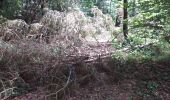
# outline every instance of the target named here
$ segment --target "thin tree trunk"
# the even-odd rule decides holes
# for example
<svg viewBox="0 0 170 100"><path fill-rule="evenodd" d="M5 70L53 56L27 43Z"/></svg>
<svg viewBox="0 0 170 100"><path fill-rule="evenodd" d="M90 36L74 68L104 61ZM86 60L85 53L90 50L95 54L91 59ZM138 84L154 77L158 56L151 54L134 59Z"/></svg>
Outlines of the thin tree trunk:
<svg viewBox="0 0 170 100"><path fill-rule="evenodd" d="M128 0L123 0L123 6L124 4L123 10L124 14L123 15L123 28L124 38L127 39L128 31L128 10L127 12L128 4Z"/></svg>
<svg viewBox="0 0 170 100"><path fill-rule="evenodd" d="M4 1L6 0L0 0L0 9L4 8L3 7Z"/></svg>
<svg viewBox="0 0 170 100"><path fill-rule="evenodd" d="M132 16L135 16L136 14L136 0L133 0L133 5Z"/></svg>

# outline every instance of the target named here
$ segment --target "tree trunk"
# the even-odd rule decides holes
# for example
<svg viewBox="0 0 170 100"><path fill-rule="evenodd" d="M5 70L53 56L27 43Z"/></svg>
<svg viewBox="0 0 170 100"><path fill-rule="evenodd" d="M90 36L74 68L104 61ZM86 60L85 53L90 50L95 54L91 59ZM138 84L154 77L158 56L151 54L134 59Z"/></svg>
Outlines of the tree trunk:
<svg viewBox="0 0 170 100"><path fill-rule="evenodd" d="M2 9L4 1L5 0L0 0L0 9Z"/></svg>
<svg viewBox="0 0 170 100"><path fill-rule="evenodd" d="M136 14L136 0L133 0L133 7L132 12L132 16L133 18Z"/></svg>
<svg viewBox="0 0 170 100"><path fill-rule="evenodd" d="M123 10L124 14L123 15L123 28L124 38L127 39L128 31L128 10L127 12L128 4L128 0L123 0L123 6L124 4Z"/></svg>

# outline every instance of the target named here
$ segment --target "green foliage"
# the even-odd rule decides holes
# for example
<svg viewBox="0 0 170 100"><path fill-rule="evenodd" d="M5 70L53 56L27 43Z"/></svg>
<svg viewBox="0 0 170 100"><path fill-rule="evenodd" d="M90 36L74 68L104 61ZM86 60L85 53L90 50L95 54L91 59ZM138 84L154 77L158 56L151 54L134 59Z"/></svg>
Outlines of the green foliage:
<svg viewBox="0 0 170 100"><path fill-rule="evenodd" d="M140 61L157 60L165 60L170 59L170 54L169 56L170 51L170 47L168 42L170 41L170 34L169 36L170 30L169 31L170 25L170 19L168 11L170 2L166 0L160 1L161 0L130 0L129 9L129 13L131 17L129 17L129 21L130 31L129 29L130 34L129 34L128 38L130 42L132 49L128 56L128 59L136 59ZM137 5L134 5L134 1L135 1L135 4Z"/></svg>
<svg viewBox="0 0 170 100"><path fill-rule="evenodd" d="M90 9L95 6L96 6L101 10L103 10L101 11L105 14L110 14L111 15L113 19L115 19L116 11L116 4L119 2L116 0L81 0L81 9L86 13L89 15L90 15Z"/></svg>
<svg viewBox="0 0 170 100"><path fill-rule="evenodd" d="M158 88L159 84L155 82L148 82L146 85L149 90L152 91L156 90Z"/></svg>
<svg viewBox="0 0 170 100"><path fill-rule="evenodd" d="M69 5L70 2L67 2L67 0L50 0L48 1L49 7L50 9L55 10L62 11L66 10Z"/></svg>
<svg viewBox="0 0 170 100"><path fill-rule="evenodd" d="M7 19L2 16L0 16L0 25L5 22L6 22Z"/></svg>
<svg viewBox="0 0 170 100"><path fill-rule="evenodd" d="M22 7L22 0L5 0L4 5L3 3L2 9L0 14L7 18L14 18L19 12L20 14L20 11Z"/></svg>
<svg viewBox="0 0 170 100"><path fill-rule="evenodd" d="M134 22L135 26L142 27L140 26L144 27L148 27L156 29L162 29L162 28L167 25L165 25L169 16L168 10L166 9L169 9L168 6L165 5L162 1L158 0L139 0L135 2L136 4L135 9L137 16L135 16ZM134 9L134 6L131 5L130 8L131 13L135 10L131 10ZM166 2L169 3L169 2L170 1Z"/></svg>
<svg viewBox="0 0 170 100"><path fill-rule="evenodd" d="M137 47L137 46L133 48L132 47L128 53L126 52L121 51L117 52L112 56L117 59L122 59L126 61L135 61L142 62L140 63L147 61L145 62L152 61L169 61L170 57L170 44L167 42L157 42L157 43L146 45L145 45L141 47Z"/></svg>
<svg viewBox="0 0 170 100"><path fill-rule="evenodd" d="M95 0L81 0L81 10L87 14L87 15L92 16L90 9L97 4L93 1Z"/></svg>
<svg viewBox="0 0 170 100"><path fill-rule="evenodd" d="M95 4L94 0L83 0L82 3L82 7L86 9L88 8L88 9L92 8Z"/></svg>
<svg viewBox="0 0 170 100"><path fill-rule="evenodd" d="M150 81L145 81L140 84L142 86L137 92L137 94L143 97L143 100L148 100L150 96L151 97L153 95L154 91L156 91L158 88L160 84L158 82ZM158 100L162 100L162 98L158 96L156 96Z"/></svg>

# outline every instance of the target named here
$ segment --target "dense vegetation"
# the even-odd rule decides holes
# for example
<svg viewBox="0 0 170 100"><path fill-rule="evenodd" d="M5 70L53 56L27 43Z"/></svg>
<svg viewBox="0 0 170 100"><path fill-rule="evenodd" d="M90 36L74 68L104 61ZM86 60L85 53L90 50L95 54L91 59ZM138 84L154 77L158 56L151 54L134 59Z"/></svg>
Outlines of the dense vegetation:
<svg viewBox="0 0 170 100"><path fill-rule="evenodd" d="M17 100L54 100L58 99L75 100L144 100L168 100L170 97L170 87L169 83L170 77L170 8L170 0L0 0L0 100L12 99ZM32 94L35 92L36 96ZM123 97L120 95L126 95Z"/></svg>

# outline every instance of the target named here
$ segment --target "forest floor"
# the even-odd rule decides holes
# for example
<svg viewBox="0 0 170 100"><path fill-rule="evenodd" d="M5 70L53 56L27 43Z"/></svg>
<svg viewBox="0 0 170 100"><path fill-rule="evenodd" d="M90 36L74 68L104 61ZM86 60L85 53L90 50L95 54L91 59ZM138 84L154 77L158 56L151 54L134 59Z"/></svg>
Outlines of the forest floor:
<svg viewBox="0 0 170 100"><path fill-rule="evenodd" d="M129 63L125 63L124 66L120 66L122 62L114 59L110 59L112 55L116 50L112 44L112 34L106 34L97 34L93 37L94 36L87 36L83 41L81 47L70 47L73 48L73 55L66 56L61 54L61 59L54 56L49 56L51 49L58 52L55 47L51 48L50 49L50 45L43 44L30 41L23 40L19 41L5 42L9 45L1 44L2 53L5 54L3 61L0 64L0 70L9 68L10 71L7 74L11 72L11 68L13 72L17 72L25 83L31 85L29 86L33 89L23 90L27 92L11 98L6 99L9 100L44 100L49 95L54 93L54 97L47 98L46 100L169 100L170 96L170 86L169 82L170 74L170 62L155 62L139 63L135 61ZM49 85L56 85L57 89L52 92L44 89L44 87ZM10 49L14 43L17 48L13 50L18 52L11 53ZM70 42L65 39L60 38L59 42L67 44ZM59 93L55 91L59 90L62 89L61 98L55 96ZM9 52L3 52L4 48L9 50ZM69 75L68 72L72 72L74 74ZM69 59L69 56L73 58L74 59ZM70 64L73 69L70 69ZM68 45L68 52L70 49ZM44 81L45 86L42 84ZM55 41L57 44L57 38ZM60 65L60 59L62 63ZM5 71L1 73L7 73ZM67 85L67 79L69 80ZM109 56L109 60L107 59Z"/></svg>
<svg viewBox="0 0 170 100"><path fill-rule="evenodd" d="M98 83L94 84L95 83L91 83L84 87L79 89L76 91L69 97L65 100L169 100L170 96L170 94L165 88L167 87L156 89L153 92L152 89L146 88L144 84L144 81L138 80L137 79L135 80L125 79L117 83L111 84L98 85ZM169 85L165 83L160 83L162 84L158 87Z"/></svg>
<svg viewBox="0 0 170 100"><path fill-rule="evenodd" d="M168 79L170 75L169 71L170 63L168 62L149 62L149 64L147 63L140 64L136 63L136 67L132 66L129 66L129 65L122 69L116 68L113 67L118 67L113 64L109 65L109 68L107 65L103 64L100 66L100 64L95 66L96 69L98 74L92 78L86 79L72 87L68 88L72 91L66 92L62 98L62 99L63 100L169 100L170 96L170 87L169 80L166 79ZM107 50L108 52L115 51L111 44L107 43L96 44L89 41L90 47L94 49L83 48L81 52L81 49L79 49L81 53L95 55L104 52L104 54ZM46 95L44 91L43 92L43 87L37 87L37 89L28 93L24 95L13 98L12 100L43 100ZM61 99L57 99L55 98L54 100L61 100ZM48 100L52 100L54 99L46 99ZM152 67L149 66L151 63ZM103 61L102 61L104 63L108 63ZM81 71L80 73L77 74L81 74Z"/></svg>
<svg viewBox="0 0 170 100"><path fill-rule="evenodd" d="M170 85L168 80L169 76L169 70L170 64L169 62L161 63L156 63L154 66L156 67L151 67L147 64L141 64L135 63L134 65L136 66L130 66L128 65L121 69L118 68L119 66L115 64L107 64L108 62L103 61L99 61L100 63L99 65L97 64L93 66L93 65L90 67L94 67L96 72L92 76L92 78L89 78L77 83L72 87L68 87L69 91L67 92L62 96L62 100L165 100L169 100L170 96ZM78 48L78 52L83 55L87 55L92 58L87 58L87 62L90 60L94 61L93 57L96 55L100 55L115 51L117 49L114 49L111 43L112 42L103 42L103 39L98 41L97 43L90 39L88 40L90 41L86 41L86 46L87 44L90 48L90 49L85 46L85 48ZM32 91L30 91L25 94L13 98L6 99L9 100L44 100L44 97L46 97L46 92L44 91L44 87L38 86ZM84 73L84 70L80 68L81 72L74 72L78 75ZM115 62L112 58L111 62L115 63L119 63L120 62ZM37 80L33 81L30 82L35 84ZM24 79L24 77L22 77L27 83L28 79ZM54 99L49 98L51 99L45 99L48 100L52 100ZM55 98L54 100L61 100L61 99L57 99ZM110 39L106 37L105 39ZM151 65L153 65L152 62ZM35 65L30 65L33 66ZM79 67L81 66L76 66ZM168 77L167 79L165 78Z"/></svg>
<svg viewBox="0 0 170 100"><path fill-rule="evenodd" d="M145 81L137 80L139 79L133 80L129 79L125 79L118 82L119 83L107 84L102 84L94 82L89 82L87 85L83 86L80 87L71 92L69 95L65 95L64 100L169 100L170 96L169 90L167 88L168 86L167 82L165 83L162 82L158 89L153 90L146 87ZM13 99L11 100L45 100L42 98L46 95L41 91L36 91L24 95L22 96L16 97ZM50 100L49 98L48 100ZM60 100L59 98L58 100Z"/></svg>

